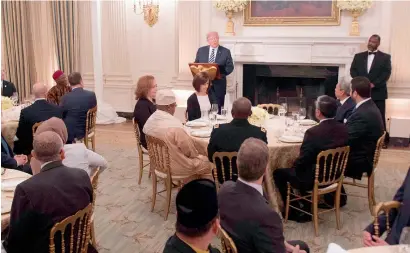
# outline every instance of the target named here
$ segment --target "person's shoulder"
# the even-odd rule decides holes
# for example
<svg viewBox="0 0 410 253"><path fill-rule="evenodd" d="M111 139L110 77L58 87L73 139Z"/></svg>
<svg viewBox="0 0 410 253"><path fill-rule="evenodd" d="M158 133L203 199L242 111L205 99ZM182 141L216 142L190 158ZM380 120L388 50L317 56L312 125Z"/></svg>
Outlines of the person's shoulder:
<svg viewBox="0 0 410 253"><path fill-rule="evenodd" d="M187 100L190 101L198 98L197 97L197 96L195 92L193 93L189 96Z"/></svg>
<svg viewBox="0 0 410 253"><path fill-rule="evenodd" d="M357 54L356 52L355 57L357 56L361 57L359 56L364 56L368 54L368 51L363 51L358 53Z"/></svg>
<svg viewBox="0 0 410 253"><path fill-rule="evenodd" d="M222 51L231 51L229 49L223 46L219 45L218 49Z"/></svg>
<svg viewBox="0 0 410 253"><path fill-rule="evenodd" d="M380 55L384 56L385 57L389 57L390 59L391 55L390 54L383 52L379 50Z"/></svg>
<svg viewBox="0 0 410 253"><path fill-rule="evenodd" d="M198 49L198 50L203 51L201 50L206 50L209 46L203 46Z"/></svg>
<svg viewBox="0 0 410 253"><path fill-rule="evenodd" d="M264 135L266 135L267 131L264 127L260 127L250 124L248 124L250 125L245 127L246 131L250 131L255 134L263 136Z"/></svg>

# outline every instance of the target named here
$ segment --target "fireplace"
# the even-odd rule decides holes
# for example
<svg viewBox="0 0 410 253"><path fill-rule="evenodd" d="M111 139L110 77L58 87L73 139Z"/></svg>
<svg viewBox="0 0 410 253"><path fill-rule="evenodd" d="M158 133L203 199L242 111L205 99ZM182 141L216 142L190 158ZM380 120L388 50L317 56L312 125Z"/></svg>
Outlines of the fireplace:
<svg viewBox="0 0 410 253"><path fill-rule="evenodd" d="M243 64L243 96L251 100L252 105L272 103L274 104L287 103L289 112L297 110L301 107L305 107L307 111L307 115L313 119L314 100L319 96L324 94L334 97L334 90L338 80L339 67L335 66L322 66L300 65L283 65L261 64Z"/></svg>

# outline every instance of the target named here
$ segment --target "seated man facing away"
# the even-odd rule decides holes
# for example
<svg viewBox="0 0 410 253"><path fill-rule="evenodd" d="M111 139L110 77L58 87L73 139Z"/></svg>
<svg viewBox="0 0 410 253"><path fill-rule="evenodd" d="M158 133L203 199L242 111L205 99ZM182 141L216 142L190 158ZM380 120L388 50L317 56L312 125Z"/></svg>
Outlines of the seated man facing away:
<svg viewBox="0 0 410 253"><path fill-rule="evenodd" d="M41 169L33 167L34 176L19 184L16 188L12 205L11 211L9 232L4 244L8 253L19 252L29 252L44 253L49 252L49 244L50 230L56 222L59 222L84 208L93 201L93 190L89 176L85 171L66 167L61 163L64 158L63 142L60 137L54 132L44 132L34 137L32 154L41 164ZM56 248L61 247L56 244Z"/></svg>
<svg viewBox="0 0 410 253"><path fill-rule="evenodd" d="M72 89L72 91L64 95L61 99L60 105L63 109L63 118L68 130L68 138L67 143L70 144L76 139L79 140L84 138L86 125L86 119L88 110L94 108L97 104L96 96L94 92L82 89L84 88L82 79L81 74L77 72L74 72L69 75L68 79Z"/></svg>
<svg viewBox="0 0 410 253"><path fill-rule="evenodd" d="M156 96L157 110L149 117L144 126L143 131L146 135L154 137L163 140L166 144L168 148L171 160L172 174L180 176L203 176L207 178L211 178L211 165L205 156L199 154L198 150L196 148L193 140L182 127L182 123L177 118L173 116L176 108L176 99L173 92L170 90L159 90Z"/></svg>
<svg viewBox="0 0 410 253"><path fill-rule="evenodd" d="M351 80L351 96L356 103L356 106L352 114L347 120L346 124L348 131L348 144L350 147L350 152L347 165L345 171L345 176L361 180L363 173L367 173L370 177L373 169L373 159L376 146L378 139L383 135L384 128L381 114L375 103L371 99L371 85L369 80L365 77L356 77Z"/></svg>
<svg viewBox="0 0 410 253"><path fill-rule="evenodd" d="M375 234L374 225L373 223L368 226L363 233L363 241L364 245L368 247L377 246L388 245L405 244L409 244L408 238L406 239L410 233L410 207L409 209L410 201L410 167L406 176L401 186L397 191L393 199L394 201L398 201L402 204L400 208L389 213L389 222L391 229L390 233L388 233L386 239L384 240L374 235ZM386 216L387 215L383 214L378 218L379 224L379 231L381 236L387 229Z"/></svg>
<svg viewBox="0 0 410 253"><path fill-rule="evenodd" d="M350 96L350 83L342 81L336 85L335 92L335 96L337 97L338 101L338 107L335 118L334 119L342 123L345 123L348 117L351 115L354 108L356 104Z"/></svg>
<svg viewBox="0 0 410 253"><path fill-rule="evenodd" d="M233 119L230 123L224 124L216 125L211 134L211 137L208 146L208 155L209 161L213 162L213 156L215 152L237 152L244 141L249 138L252 137L259 139L266 143L267 143L266 129L252 125L248 122L248 118L252 113L252 105L249 99L242 97L234 101L231 112ZM237 176L237 171L236 164L233 164L233 179L236 180ZM226 171L225 175L229 175L229 171ZM229 166L225 166L225 168L229 168Z"/></svg>
<svg viewBox="0 0 410 253"><path fill-rule="evenodd" d="M216 253L220 252L218 249L211 247L210 243L214 239L218 232L219 228L218 203L215 184L211 181L206 179L198 179L184 185L177 195L176 200L177 217L176 226L176 233L167 240L163 253L197 253L201 252Z"/></svg>
<svg viewBox="0 0 410 253"><path fill-rule="evenodd" d="M21 110L19 122L16 134L16 136L18 139L14 144L14 152L18 154L23 154L28 155L32 152L33 133L32 128L35 123L41 122L47 120L52 117L62 118L63 112L61 108L57 106L46 101L45 96L46 98L47 88L44 84L40 83L33 84L33 93L35 97L35 102L31 105Z"/></svg>
<svg viewBox="0 0 410 253"><path fill-rule="evenodd" d="M27 164L29 158L25 155L15 155L12 150L11 148L2 135L1 150L1 167L3 168L14 169L22 171L27 173L32 174L32 172L29 164Z"/></svg>
<svg viewBox="0 0 410 253"><path fill-rule="evenodd" d="M298 251L298 247L294 246L299 245L301 250L309 252L309 249L305 243L301 241L292 241L286 242L284 238L282 222L278 214L271 208L266 200L263 196L262 183L264 175L267 169L269 158L269 153L267 145L263 141L253 138L248 138L241 146L238 155L237 163L239 172L239 177L236 182L228 181L223 184L219 191L218 200L222 227L232 238L237 248L238 252L245 253L281 253Z"/></svg>
<svg viewBox="0 0 410 253"><path fill-rule="evenodd" d="M305 193L313 188L315 175L316 163L318 154L322 151L339 147L346 146L348 138L347 129L345 125L333 119L337 110L337 104L336 100L326 95L317 98L316 105L315 116L321 123L309 129L305 132L304 139L300 149L300 153L292 168L276 169L273 174L276 185L281 195L283 201L285 201L287 196L287 183L290 182L292 188L299 190L301 194L306 195ZM296 210L290 207L289 214L289 219L301 222L310 221L312 217ZM301 202L293 202L293 205L299 205L301 209L311 213L311 207L309 202L305 201ZM346 197L342 197L340 206L346 205ZM333 201L330 196L329 205L333 206Z"/></svg>

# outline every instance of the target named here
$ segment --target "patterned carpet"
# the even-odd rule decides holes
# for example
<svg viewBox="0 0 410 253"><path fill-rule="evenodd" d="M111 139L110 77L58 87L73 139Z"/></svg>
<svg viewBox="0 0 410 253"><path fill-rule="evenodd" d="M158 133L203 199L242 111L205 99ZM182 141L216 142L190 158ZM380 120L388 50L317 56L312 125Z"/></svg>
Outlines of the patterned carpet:
<svg viewBox="0 0 410 253"><path fill-rule="evenodd" d="M110 167L101 175L97 194L95 220L97 242L101 253L116 252L127 253L144 252L148 253L161 252L168 237L174 233L175 213L175 191L171 205L171 212L167 221L164 221L164 214L165 198L157 197L155 211L151 212L151 204L152 184L147 172L144 173L141 185L137 185L137 167L138 161L135 143L131 125L129 123L119 128L111 127L99 127L97 135L97 151L109 161ZM347 206L343 208L341 217L342 229L337 231L334 213L330 212L322 215L322 220L319 225L319 237L314 237L313 223L298 224L290 221L284 225L286 239L300 239L306 241L311 248L311 252L325 252L328 244L334 242L347 249L361 247L361 233L364 227L368 225L371 220L366 199L350 197ZM376 177L376 195L377 201L383 201L390 200L401 183L410 164L410 150L383 150ZM359 194L366 196L366 191L347 187L347 192ZM163 189L163 185L159 184L158 189ZM216 239L214 245L219 246L219 243Z"/></svg>

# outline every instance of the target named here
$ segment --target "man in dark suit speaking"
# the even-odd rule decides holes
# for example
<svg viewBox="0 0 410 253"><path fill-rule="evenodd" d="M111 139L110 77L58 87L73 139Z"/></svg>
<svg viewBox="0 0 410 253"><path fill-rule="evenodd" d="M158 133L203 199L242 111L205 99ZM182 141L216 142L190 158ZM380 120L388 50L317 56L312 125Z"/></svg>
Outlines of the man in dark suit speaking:
<svg viewBox="0 0 410 253"><path fill-rule="evenodd" d="M196 55L195 63L214 63L218 64L220 71L221 79L212 81L212 85L209 91L214 93L218 103L220 109L224 104L224 100L226 92L226 87L227 83L226 78L227 75L231 74L234 69L233 61L231 55L230 50L224 47L219 45L219 36L217 32L209 32L207 35L208 46L204 46L199 48Z"/></svg>
<svg viewBox="0 0 410 253"><path fill-rule="evenodd" d="M381 114L384 127L384 130L386 130L385 114L385 101L388 97L387 86L387 82L391 74L391 56L378 50L380 43L380 35L373 35L369 38L368 45L368 51L362 52L355 55L351 66L350 73L352 78L360 76L366 77L370 80L371 86L371 97L374 102L379 109ZM386 135L386 143L388 142L388 138Z"/></svg>

